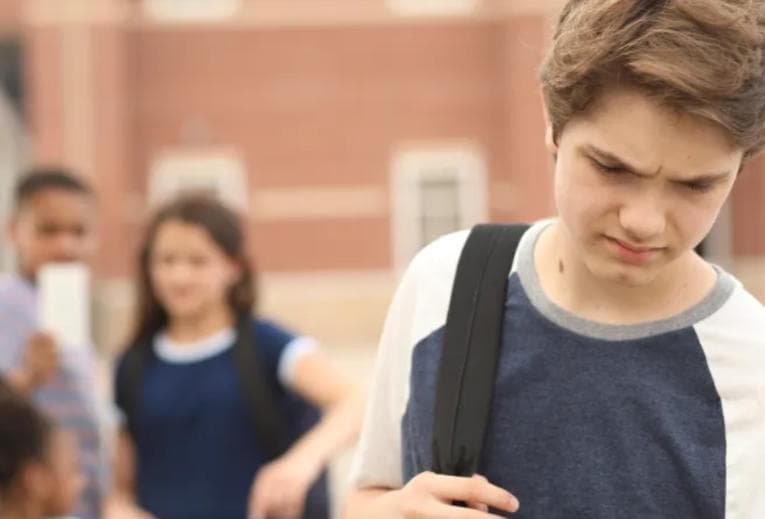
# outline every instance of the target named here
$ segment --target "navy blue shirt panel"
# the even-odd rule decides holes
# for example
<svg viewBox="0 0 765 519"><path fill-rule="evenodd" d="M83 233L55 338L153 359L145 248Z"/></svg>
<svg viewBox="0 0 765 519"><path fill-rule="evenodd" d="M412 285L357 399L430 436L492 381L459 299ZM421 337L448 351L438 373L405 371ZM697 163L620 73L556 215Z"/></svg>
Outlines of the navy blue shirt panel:
<svg viewBox="0 0 765 519"><path fill-rule="evenodd" d="M493 482L514 493L523 504L513 519L549 519L680 518L723 519L725 512L725 427L720 400L700 344L693 327L640 339L613 341L579 335L544 318L530 302L516 274L510 277L503 337L491 417L480 471ZM430 468L434 400L443 334L441 327L418 343L413 352L409 399L402 424L404 481Z"/></svg>

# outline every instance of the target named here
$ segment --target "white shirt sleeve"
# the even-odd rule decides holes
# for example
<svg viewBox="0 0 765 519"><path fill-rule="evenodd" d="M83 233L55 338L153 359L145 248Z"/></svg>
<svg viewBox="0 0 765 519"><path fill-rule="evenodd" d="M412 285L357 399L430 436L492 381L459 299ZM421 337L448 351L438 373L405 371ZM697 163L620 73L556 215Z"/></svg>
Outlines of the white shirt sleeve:
<svg viewBox="0 0 765 519"><path fill-rule="evenodd" d="M297 337L287 344L279 359L277 374L279 382L285 387L293 387L295 369L298 362L306 355L316 351L319 347L319 343L315 339L308 337Z"/></svg>
<svg viewBox="0 0 765 519"><path fill-rule="evenodd" d="M458 259L468 232L461 232L445 236L423 249L411 263L400 283L389 308L380 342L365 420L355 458L351 470L351 483L355 488L374 487L399 488L403 485L401 424L409 396L412 351L417 343L445 323L452 283Z"/></svg>

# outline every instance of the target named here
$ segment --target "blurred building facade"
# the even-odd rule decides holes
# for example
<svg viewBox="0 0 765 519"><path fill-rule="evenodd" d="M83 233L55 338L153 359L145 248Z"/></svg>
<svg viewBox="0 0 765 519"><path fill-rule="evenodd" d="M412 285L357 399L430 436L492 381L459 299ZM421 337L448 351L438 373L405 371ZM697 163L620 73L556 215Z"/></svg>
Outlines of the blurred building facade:
<svg viewBox="0 0 765 519"><path fill-rule="evenodd" d="M0 3L0 221L6 222L11 208L12 189L18 172L24 167L27 157L27 142L23 119L23 67L21 49L21 30L15 6L11 2ZM6 270L12 268L14 260L13 250L1 239L0 244L0 269Z"/></svg>
<svg viewBox="0 0 765 519"><path fill-rule="evenodd" d="M551 162L544 148L537 70L560 0L2 0L0 27L23 42L25 120L35 161L64 163L83 173L97 189L100 201L100 250L96 264L100 334L111 337L127 328L132 295L130 279L143 224L152 205L170 194L187 189L214 190L245 211L262 283L264 309L307 331L336 342L374 343L398 273L419 246L438 234L483 220L532 220L553 214ZM708 244L710 254L737 272L758 296L765 296L762 258L765 254L765 162L759 161L743 174L733 198Z"/></svg>

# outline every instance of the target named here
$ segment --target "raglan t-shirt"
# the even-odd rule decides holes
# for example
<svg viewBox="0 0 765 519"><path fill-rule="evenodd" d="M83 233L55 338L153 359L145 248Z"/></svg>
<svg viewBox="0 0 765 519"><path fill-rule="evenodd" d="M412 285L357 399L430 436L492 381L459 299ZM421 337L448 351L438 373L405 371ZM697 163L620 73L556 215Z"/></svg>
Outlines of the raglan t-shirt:
<svg viewBox="0 0 765 519"><path fill-rule="evenodd" d="M491 412L479 471L492 482L514 493L522 504L513 518L573 519L654 518L737 519L765 518L765 309L731 275L719 268L716 285L700 303L672 318L633 325L611 325L585 320L556 305L543 292L534 267L534 247L547 222L536 223L522 238L509 276L501 347ZM435 396L445 321L456 265L468 233L449 234L428 246L413 260L395 295L384 327L368 413L352 472L354 486L399 488L420 472L430 470Z"/></svg>

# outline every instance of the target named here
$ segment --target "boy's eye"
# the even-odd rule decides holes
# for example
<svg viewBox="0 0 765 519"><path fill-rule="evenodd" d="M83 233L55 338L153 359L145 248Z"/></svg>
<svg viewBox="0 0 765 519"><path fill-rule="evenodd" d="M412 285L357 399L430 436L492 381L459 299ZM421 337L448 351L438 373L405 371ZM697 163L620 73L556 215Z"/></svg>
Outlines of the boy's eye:
<svg viewBox="0 0 765 519"><path fill-rule="evenodd" d="M590 159L595 168L604 173L609 174L619 174L624 173L623 167L614 165L610 165L602 163L594 159Z"/></svg>
<svg viewBox="0 0 765 519"><path fill-rule="evenodd" d="M690 183L683 183L682 186L686 188L695 192L703 193L708 191L712 189L713 185L711 183L699 182L692 182Z"/></svg>

